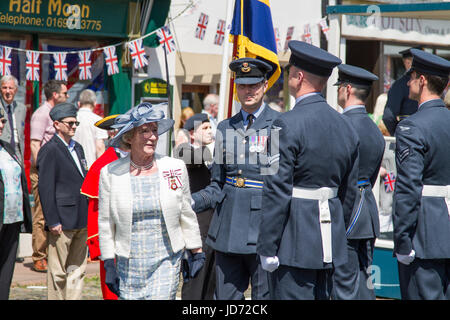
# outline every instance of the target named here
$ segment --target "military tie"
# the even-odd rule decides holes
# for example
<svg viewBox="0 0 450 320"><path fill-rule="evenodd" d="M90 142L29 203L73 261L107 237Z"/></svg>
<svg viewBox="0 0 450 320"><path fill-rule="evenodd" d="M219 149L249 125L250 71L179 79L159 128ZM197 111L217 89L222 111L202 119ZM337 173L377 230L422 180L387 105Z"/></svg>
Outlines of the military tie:
<svg viewBox="0 0 450 320"><path fill-rule="evenodd" d="M255 118L253 114L248 114L247 119L248 123L247 127L246 131L247 130L252 126L254 119Z"/></svg>
<svg viewBox="0 0 450 320"><path fill-rule="evenodd" d="M14 150L15 150L15 146L14 131L14 126L12 114L12 106L10 105L7 106L8 120L11 130L11 140L10 142L13 149Z"/></svg>

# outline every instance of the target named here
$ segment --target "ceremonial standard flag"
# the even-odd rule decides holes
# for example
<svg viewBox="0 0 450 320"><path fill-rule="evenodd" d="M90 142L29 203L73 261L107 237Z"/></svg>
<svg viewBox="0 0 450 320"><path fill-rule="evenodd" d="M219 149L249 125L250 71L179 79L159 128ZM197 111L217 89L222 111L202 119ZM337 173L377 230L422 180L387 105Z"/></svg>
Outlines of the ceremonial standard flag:
<svg viewBox="0 0 450 320"><path fill-rule="evenodd" d="M11 66L12 62L11 55L11 50L13 49L6 47L0 47L0 75L3 76L7 75L11 75Z"/></svg>
<svg viewBox="0 0 450 320"><path fill-rule="evenodd" d="M112 75L118 73L119 73L118 60L116 53L116 49L115 46L110 46L103 49L104 50L105 58L105 62L107 66L107 71L108 75Z"/></svg>
<svg viewBox="0 0 450 320"><path fill-rule="evenodd" d="M39 67L40 69L39 60L39 53L35 51L26 51L26 58L27 56L26 63L26 79L32 81L39 81Z"/></svg>
<svg viewBox="0 0 450 320"><path fill-rule="evenodd" d="M54 64L54 68L56 72L55 78L56 80L60 80L67 81L67 68L66 57L66 53L55 53L53 54Z"/></svg>
<svg viewBox="0 0 450 320"><path fill-rule="evenodd" d="M83 51L78 53L79 60L79 79L82 80L87 80L92 78L91 67L92 69L91 55L91 51Z"/></svg>
<svg viewBox="0 0 450 320"><path fill-rule="evenodd" d="M281 70L278 59L277 50L269 2L268 0L236 0L235 5L234 12L230 34L230 40L234 40L234 37L237 37L237 50L238 58L249 57L262 59L271 64L273 68L272 72L268 76L268 89L275 83L281 74Z"/></svg>
<svg viewBox="0 0 450 320"><path fill-rule="evenodd" d="M208 15L201 13L199 18L195 34L195 37L200 39L203 40L205 35L205 33L209 19Z"/></svg>
<svg viewBox="0 0 450 320"><path fill-rule="evenodd" d="M214 44L219 45L219 46L222 45L224 39L225 31L225 21L219 19L219 20L215 37Z"/></svg>
<svg viewBox="0 0 450 320"><path fill-rule="evenodd" d="M138 39L128 43L128 47L130 48L130 54L133 61L134 67L136 69L142 68L147 65L148 65L148 61L146 57L142 39Z"/></svg>
<svg viewBox="0 0 450 320"><path fill-rule="evenodd" d="M176 50L175 43L172 35L168 26L164 26L156 31L157 35L159 39L160 44L164 45L166 48L167 53L171 53L171 52Z"/></svg>

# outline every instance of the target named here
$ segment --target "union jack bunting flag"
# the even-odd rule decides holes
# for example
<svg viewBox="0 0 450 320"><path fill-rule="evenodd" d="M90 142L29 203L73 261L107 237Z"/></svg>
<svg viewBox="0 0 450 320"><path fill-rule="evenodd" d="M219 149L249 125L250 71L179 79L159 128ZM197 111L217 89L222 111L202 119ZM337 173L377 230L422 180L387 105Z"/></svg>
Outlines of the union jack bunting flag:
<svg viewBox="0 0 450 320"><path fill-rule="evenodd" d="M388 173L384 178L385 191L388 193L394 191L395 187L396 178L394 173L392 172L390 173Z"/></svg>
<svg viewBox="0 0 450 320"><path fill-rule="evenodd" d="M207 28L208 21L209 19L207 14L201 13L199 19L196 30L195 35L195 37L201 39L199 40L203 40L205 35L206 28Z"/></svg>
<svg viewBox="0 0 450 320"><path fill-rule="evenodd" d="M39 71L40 67L39 60L39 53L35 51L26 51L26 58L27 56L26 63L26 79L32 81L39 81Z"/></svg>
<svg viewBox="0 0 450 320"><path fill-rule="evenodd" d="M53 54L54 64L54 68L56 72L55 78L56 80L60 80L67 81L67 68L66 57L66 53L55 53Z"/></svg>
<svg viewBox="0 0 450 320"><path fill-rule="evenodd" d="M320 27L326 38L328 41L329 27L330 26L328 26L326 18L322 18L319 22Z"/></svg>
<svg viewBox="0 0 450 320"><path fill-rule="evenodd" d="M219 20L215 37L214 44L219 45L219 46L222 45L225 35L225 20Z"/></svg>
<svg viewBox="0 0 450 320"><path fill-rule="evenodd" d="M116 54L116 50L115 46L110 46L103 49L104 53L106 57L105 62L107 66L107 71L108 75L113 75L119 73L118 60L118 58Z"/></svg>
<svg viewBox="0 0 450 320"><path fill-rule="evenodd" d="M278 51L280 52L282 50L281 41L279 30L278 28L274 28L275 42L276 42L277 50Z"/></svg>
<svg viewBox="0 0 450 320"><path fill-rule="evenodd" d="M3 76L7 75L11 75L11 66L12 62L11 55L11 48L5 47L0 47L0 75Z"/></svg>
<svg viewBox="0 0 450 320"><path fill-rule="evenodd" d="M128 43L128 47L130 48L130 54L133 61L134 67L136 69L142 68L147 65L148 65L148 61L146 57L142 39L138 39Z"/></svg>
<svg viewBox="0 0 450 320"><path fill-rule="evenodd" d="M92 78L91 67L92 69L91 55L91 51L83 51L78 53L79 60L79 79L82 80L87 80Z"/></svg>
<svg viewBox="0 0 450 320"><path fill-rule="evenodd" d="M293 35L294 31L294 26L292 26L288 28L286 38L284 47L284 51L287 51L288 49L288 44L290 40L292 40Z"/></svg>
<svg viewBox="0 0 450 320"><path fill-rule="evenodd" d="M164 45L166 48L166 52L170 53L176 50L175 42L173 37L168 26L165 26L159 29L158 29L156 33L159 39L160 44Z"/></svg>
<svg viewBox="0 0 450 320"><path fill-rule="evenodd" d="M312 38L310 24L305 24L304 27L304 32L303 37L304 41L310 44L312 44Z"/></svg>

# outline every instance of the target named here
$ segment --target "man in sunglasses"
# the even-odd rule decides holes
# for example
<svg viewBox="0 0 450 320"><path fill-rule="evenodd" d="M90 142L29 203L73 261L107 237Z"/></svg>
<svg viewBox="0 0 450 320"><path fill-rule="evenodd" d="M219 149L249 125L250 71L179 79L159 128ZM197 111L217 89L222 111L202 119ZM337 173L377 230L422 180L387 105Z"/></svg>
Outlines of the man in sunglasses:
<svg viewBox="0 0 450 320"><path fill-rule="evenodd" d="M87 164L82 146L72 138L79 123L76 118L78 109L72 103L61 103L52 108L49 114L54 123L55 135L40 149L37 159L37 167L39 174L38 189L45 220L45 228L49 230L48 265L47 287L49 300L77 300L81 298L87 259L87 224L88 204L87 197L79 193L87 170Z"/></svg>
<svg viewBox="0 0 450 320"><path fill-rule="evenodd" d="M55 130L53 126L53 122L49 115L50 110L57 104L67 101L68 95L68 91L65 82L56 80L50 80L44 84L43 89L46 100L32 115L30 125L31 130L30 139L31 158L30 177L34 199L33 222L32 241L33 255L32 253L33 265L33 269L38 272L47 272L47 255L48 237L47 233L44 229L44 219L38 191L38 173L36 167L36 161L38 153L41 147L53 137Z"/></svg>

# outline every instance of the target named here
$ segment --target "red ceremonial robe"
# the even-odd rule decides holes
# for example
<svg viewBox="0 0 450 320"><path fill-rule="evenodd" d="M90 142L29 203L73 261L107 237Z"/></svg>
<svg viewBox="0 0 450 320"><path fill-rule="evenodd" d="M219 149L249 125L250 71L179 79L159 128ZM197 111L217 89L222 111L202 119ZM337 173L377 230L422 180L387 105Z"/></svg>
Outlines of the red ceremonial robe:
<svg viewBox="0 0 450 320"><path fill-rule="evenodd" d="M100 172L103 167L112 162L118 159L118 157L113 147L109 147L92 165L87 173L81 189L81 193L89 197L88 212L88 221L87 226L88 238L87 243L89 250L91 260L97 260L100 255L98 232L98 202L99 184ZM117 300L117 296L109 290L105 283L105 270L103 261L100 261L100 276L102 293L105 300Z"/></svg>

